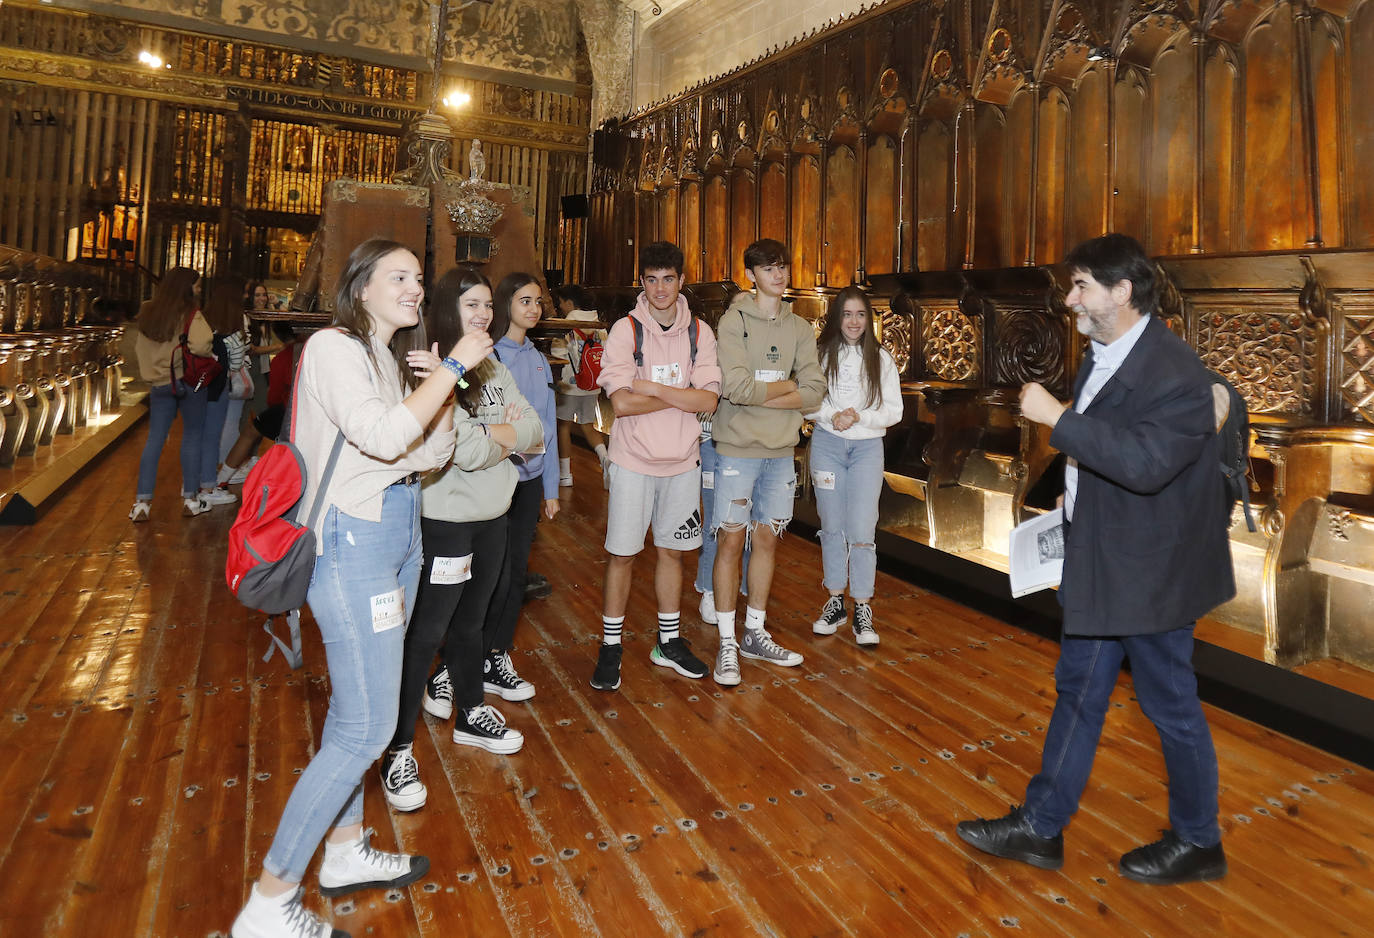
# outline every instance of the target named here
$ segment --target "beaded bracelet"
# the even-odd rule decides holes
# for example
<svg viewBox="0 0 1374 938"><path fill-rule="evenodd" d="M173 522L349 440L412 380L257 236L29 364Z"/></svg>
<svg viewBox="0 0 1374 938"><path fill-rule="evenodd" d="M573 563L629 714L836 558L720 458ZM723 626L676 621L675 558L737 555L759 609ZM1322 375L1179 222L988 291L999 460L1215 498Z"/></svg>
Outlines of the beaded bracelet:
<svg viewBox="0 0 1374 938"><path fill-rule="evenodd" d="M441 364L455 376L457 386L462 388L467 389L468 385L464 378L467 369L464 365L450 356L442 359Z"/></svg>

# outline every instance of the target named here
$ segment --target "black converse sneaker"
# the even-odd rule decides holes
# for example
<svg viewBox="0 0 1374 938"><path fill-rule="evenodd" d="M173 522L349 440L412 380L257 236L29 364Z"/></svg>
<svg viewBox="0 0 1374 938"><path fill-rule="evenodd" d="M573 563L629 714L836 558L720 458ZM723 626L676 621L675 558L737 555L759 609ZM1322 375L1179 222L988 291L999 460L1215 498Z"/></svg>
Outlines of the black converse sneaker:
<svg viewBox="0 0 1374 938"><path fill-rule="evenodd" d="M820 617L813 624L813 633L821 635L833 635L837 630L847 619L847 612L844 601L843 596L830 596L823 606Z"/></svg>
<svg viewBox="0 0 1374 938"><path fill-rule="evenodd" d="M671 668L681 675L695 679L703 678L709 670L706 664L692 654L686 641L679 636L664 642L657 643L649 658L656 665Z"/></svg>
<svg viewBox="0 0 1374 938"><path fill-rule="evenodd" d="M865 602L856 602L853 629L854 636L857 643L862 646L873 646L879 644L879 636L874 627L873 620L873 613L870 605Z"/></svg>
<svg viewBox="0 0 1374 938"><path fill-rule="evenodd" d="M496 754L513 754L523 747L524 737L520 731L507 728L502 714L490 705L482 705L463 712L455 722L453 741L458 744L474 746Z"/></svg>
<svg viewBox="0 0 1374 938"><path fill-rule="evenodd" d="M451 680L446 664L441 664L428 679L422 703L423 709L440 720L446 720L453 715L453 693Z"/></svg>
<svg viewBox="0 0 1374 938"><path fill-rule="evenodd" d="M506 701L522 701L535 696L535 687L529 682L521 678L515 670L508 652L491 651L484 660L484 692L497 694Z"/></svg>
<svg viewBox="0 0 1374 938"><path fill-rule="evenodd" d="M385 753L379 770L386 800L393 809L404 812L414 811L425 805L428 791L420 779L412 745L408 745Z"/></svg>
<svg viewBox="0 0 1374 938"><path fill-rule="evenodd" d="M592 687L599 690L612 691L617 690L621 683L620 668L623 651L623 645L602 643L600 647L597 664L590 682Z"/></svg>

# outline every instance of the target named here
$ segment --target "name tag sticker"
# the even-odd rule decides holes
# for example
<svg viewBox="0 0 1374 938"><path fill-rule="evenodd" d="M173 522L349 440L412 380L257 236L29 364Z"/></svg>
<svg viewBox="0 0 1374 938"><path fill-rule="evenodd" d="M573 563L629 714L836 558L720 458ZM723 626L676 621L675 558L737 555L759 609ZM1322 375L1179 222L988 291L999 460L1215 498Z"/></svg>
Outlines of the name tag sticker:
<svg viewBox="0 0 1374 938"><path fill-rule="evenodd" d="M672 386L676 386L680 384L682 376L682 370L679 363L675 362L668 364L658 364L651 366L651 381Z"/></svg>
<svg viewBox="0 0 1374 938"><path fill-rule="evenodd" d="M772 383L782 381L787 379L787 374L780 370L760 369L756 369L754 376L756 381L764 383Z"/></svg>
<svg viewBox="0 0 1374 938"><path fill-rule="evenodd" d="M834 491L836 484L836 479L834 471L813 471L812 476L814 487L820 490Z"/></svg>
<svg viewBox="0 0 1374 938"><path fill-rule="evenodd" d="M398 588L392 591L370 597L373 633L379 633L403 626L405 619L404 589Z"/></svg>
<svg viewBox="0 0 1374 938"><path fill-rule="evenodd" d="M710 490L714 489L714 471L702 471L702 488L706 490Z"/></svg>
<svg viewBox="0 0 1374 938"><path fill-rule="evenodd" d="M467 581L473 576L471 571L473 555L469 554L461 557L434 557L431 567L430 583L437 585L451 585Z"/></svg>

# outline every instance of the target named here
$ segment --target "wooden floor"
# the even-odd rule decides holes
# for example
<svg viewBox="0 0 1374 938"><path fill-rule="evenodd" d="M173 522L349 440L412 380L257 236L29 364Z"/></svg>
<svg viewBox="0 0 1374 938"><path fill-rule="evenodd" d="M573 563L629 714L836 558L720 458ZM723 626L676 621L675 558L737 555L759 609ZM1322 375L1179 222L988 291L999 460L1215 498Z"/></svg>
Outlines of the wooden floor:
<svg viewBox="0 0 1374 938"><path fill-rule="evenodd" d="M1167 825L1162 763L1153 730L1134 705L1127 680L1118 688L1083 808L1067 832L1064 870L1053 874L971 853L953 834L956 819L1004 813L1035 769L1051 704L1055 646L883 574L875 606L883 644L860 651L846 634L816 640L807 625L819 606L819 547L801 535L784 539L770 623L776 637L807 655L796 670L745 662L745 683L730 691L651 666L652 578L646 557L636 571L621 692L606 695L587 686L599 638L604 496L590 455L577 451L577 485L556 523L542 526L533 564L554 582L553 597L530 605L517 635L516 665L539 689L532 701L500 707L528 739L522 753L506 758L452 746L447 726L431 721L416 743L430 804L412 816L388 813L373 775L367 779L367 817L380 845L429 854L433 872L409 891L363 893L331 905L334 924L358 936L953 935L1370 935L1374 916L1374 780L1368 771L1211 708L1220 763L1222 821L1231 874L1220 883L1168 888L1137 885L1117 875L1114 860ZM328 703L322 653L309 628L305 672L259 661L267 639L223 586L223 546L231 509L188 520L179 517L175 437L165 453L151 524L126 521L143 430L130 434L35 527L0 532L0 936L224 936L259 866L294 778L308 760ZM684 631L707 658L717 645L684 598ZM311 869L307 904L328 913Z"/></svg>

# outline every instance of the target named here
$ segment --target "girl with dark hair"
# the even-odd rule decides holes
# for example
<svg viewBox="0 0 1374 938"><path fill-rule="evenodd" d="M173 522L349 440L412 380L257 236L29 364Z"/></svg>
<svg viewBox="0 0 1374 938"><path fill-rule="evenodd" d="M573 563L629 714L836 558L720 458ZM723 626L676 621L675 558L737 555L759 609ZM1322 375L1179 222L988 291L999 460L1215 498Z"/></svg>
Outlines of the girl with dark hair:
<svg viewBox="0 0 1374 938"><path fill-rule="evenodd" d="M334 325L311 336L301 354L290 416L294 440L306 467L302 505L321 505L315 533L318 554L307 597L326 649L331 690L320 746L291 792L259 878L232 928L232 938L329 938L333 929L302 907L300 881L322 838L326 844L319 876L321 893L331 897L366 888L399 888L427 873L428 859L372 849L362 825L363 778L395 729L406 627L414 606L421 566L419 474L445 465L454 450L455 433L445 399L488 354L492 343L484 333L472 333L446 347L423 351L419 311L424 292L422 266L410 250L395 242L373 238L354 249L337 284ZM338 457L323 493L315 490L333 453ZM412 368L409 351L425 364L423 381Z"/></svg>
<svg viewBox="0 0 1374 938"><path fill-rule="evenodd" d="M213 331L217 354L221 353L226 374L211 384L201 448L200 498L211 506L234 503L237 499L229 490L216 484L222 436L231 419L236 432L245 400L233 396L237 383L235 379L246 363L248 346L244 334L243 310L240 298L244 291L244 278L235 276L223 276L212 281L204 309L205 318Z"/></svg>
<svg viewBox="0 0 1374 938"><path fill-rule="evenodd" d="M509 526L505 570L492 604L492 631L485 649L484 689L509 701L525 700L535 695L535 686L518 676L509 656L514 632L526 594L527 567L541 509L550 521L559 513L560 453L556 428L554 378L547 360L526 335L541 320L542 284L528 273L511 273L502 279L495 292L493 334L501 336L496 342L494 354L509 368L523 396L534 408L542 424L542 437L534 451L525 453L507 517Z"/></svg>
<svg viewBox="0 0 1374 938"><path fill-rule="evenodd" d="M175 267L165 273L151 300L142 304L136 322L138 334L135 347L141 376L150 386L148 435L140 461L135 502L129 516L135 523L149 520L160 455L178 412L183 422L180 456L182 475L183 516L191 517L209 510L209 506L200 496L201 450L209 388L192 388L183 381L184 365L178 345L181 334L186 334L188 347L193 355L210 356L213 349L213 332L200 311L200 274L189 268Z"/></svg>
<svg viewBox="0 0 1374 938"><path fill-rule="evenodd" d="M420 707L442 720L456 714L452 741L502 754L514 753L523 746L523 734L506 726L503 715L483 702L483 664L493 622L488 609L504 567L508 509L518 473L508 456L531 449L542 433L540 423L505 366L490 357L471 369L450 413L457 437L448 467L424 482L422 500L423 565L413 621L406 635L399 694L399 718L380 772L386 797L393 809L410 812L424 806L427 795L412 748ZM491 288L486 278L473 268L450 269L435 285L428 317L439 345L489 333L493 319ZM434 656L442 643L444 665L426 682ZM421 372L439 367L436 357L417 354Z"/></svg>
<svg viewBox="0 0 1374 938"><path fill-rule="evenodd" d="M875 536L879 496L883 480L883 435L902 418L903 406L896 364L890 354L877 342L870 299L857 286L845 287L831 300L818 341L818 360L827 382L827 393L818 411L806 416L815 421L808 461L820 519L824 586L830 595L813 626L814 634L831 635L848 619L843 596L847 584L855 605L853 632L858 645L876 645L879 641L870 604L874 591L876 568Z"/></svg>

